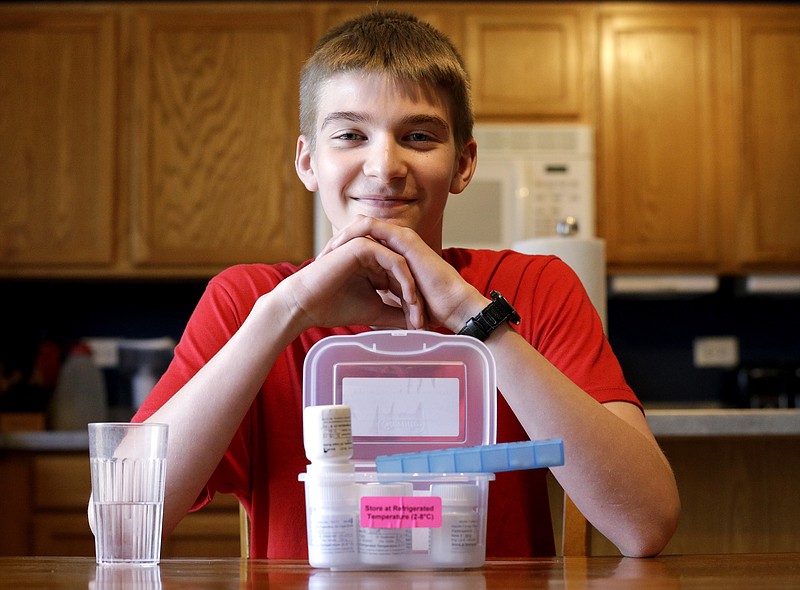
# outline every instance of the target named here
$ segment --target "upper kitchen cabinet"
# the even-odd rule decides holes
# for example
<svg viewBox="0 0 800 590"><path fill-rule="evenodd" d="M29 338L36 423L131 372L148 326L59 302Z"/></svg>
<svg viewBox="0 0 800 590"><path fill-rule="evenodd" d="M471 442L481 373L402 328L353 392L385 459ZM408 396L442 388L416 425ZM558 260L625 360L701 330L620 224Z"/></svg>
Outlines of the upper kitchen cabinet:
<svg viewBox="0 0 800 590"><path fill-rule="evenodd" d="M740 54L736 56L735 64L741 80L741 107L738 112L738 127L741 131L741 149L742 165L737 168L741 198L740 205L733 214L735 227L739 236L737 262L745 268L766 267L777 269L800 266L800 143L800 11L795 7L791 9L777 7L770 10L759 8L752 12L743 11L738 22Z"/></svg>
<svg viewBox="0 0 800 590"><path fill-rule="evenodd" d="M583 24L586 13L578 6L566 3L548 4L492 4L472 5L465 11L464 32L464 55L467 67L472 77L472 91L476 116L480 119L534 119L557 116L572 119L580 116L583 112L582 85L584 62Z"/></svg>
<svg viewBox="0 0 800 590"><path fill-rule="evenodd" d="M133 114L129 136L131 180L132 259L135 266L192 272L192 268L212 271L224 265L247 262L303 261L312 255L312 199L298 179L293 166L298 124L298 74L313 42L312 19L307 12L276 4L253 10L235 10L220 4L213 8L193 6L143 10L136 12L131 43Z"/></svg>
<svg viewBox="0 0 800 590"><path fill-rule="evenodd" d="M105 268L115 257L114 229L115 225L117 90L116 18L105 10L89 10L79 13L58 10L25 10L13 5L0 8L0 273L13 274L32 268L42 272L72 267Z"/></svg>
<svg viewBox="0 0 800 590"><path fill-rule="evenodd" d="M598 220L600 234L606 238L609 271L637 270L706 271L738 275L754 271L800 271L800 166L800 86L800 10L797 6L705 5L653 5L629 7L618 5L599 8Z"/></svg>
<svg viewBox="0 0 800 590"><path fill-rule="evenodd" d="M303 261L313 254L313 199L296 176L293 164L298 125L298 73L314 42L315 8L299 3L106 3L60 4L16 3L0 7L0 266L0 276L208 276L232 264L247 262Z"/></svg>
<svg viewBox="0 0 800 590"><path fill-rule="evenodd" d="M720 259L720 158L726 157L718 137L720 114L716 106L723 100L718 73L724 71L726 64L718 50L719 34L713 14L687 6L663 10L654 5L648 11L620 8L600 15L600 101L598 151L599 229L606 240L609 268L644 266L651 268L677 266L702 269L715 267Z"/></svg>

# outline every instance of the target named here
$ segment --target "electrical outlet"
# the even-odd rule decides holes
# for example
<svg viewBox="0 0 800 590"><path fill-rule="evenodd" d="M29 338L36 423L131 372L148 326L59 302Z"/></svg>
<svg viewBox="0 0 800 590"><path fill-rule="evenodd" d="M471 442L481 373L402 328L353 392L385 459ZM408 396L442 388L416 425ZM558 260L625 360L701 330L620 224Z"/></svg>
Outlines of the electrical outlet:
<svg viewBox="0 0 800 590"><path fill-rule="evenodd" d="M738 338L734 336L708 336L695 338L693 347L694 355L694 366L698 368L732 368L738 365L739 361L739 347Z"/></svg>

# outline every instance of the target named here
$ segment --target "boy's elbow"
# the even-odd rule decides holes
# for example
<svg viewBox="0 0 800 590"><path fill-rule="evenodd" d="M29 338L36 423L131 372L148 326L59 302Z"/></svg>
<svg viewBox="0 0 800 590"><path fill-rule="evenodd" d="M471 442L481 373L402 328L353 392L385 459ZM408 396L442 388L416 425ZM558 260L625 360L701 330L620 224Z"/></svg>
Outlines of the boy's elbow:
<svg viewBox="0 0 800 590"><path fill-rule="evenodd" d="M656 556L661 553L672 538L677 528L680 515L680 503L677 498L673 506L666 506L657 514L651 514L651 518L645 523L635 529L626 541L617 546L624 557L635 557L640 558Z"/></svg>

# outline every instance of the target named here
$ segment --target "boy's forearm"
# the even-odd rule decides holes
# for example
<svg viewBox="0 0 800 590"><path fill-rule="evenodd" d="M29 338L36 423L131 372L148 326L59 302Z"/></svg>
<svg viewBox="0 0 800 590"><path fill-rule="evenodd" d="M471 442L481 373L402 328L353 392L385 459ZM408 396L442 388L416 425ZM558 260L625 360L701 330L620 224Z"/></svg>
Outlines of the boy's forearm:
<svg viewBox="0 0 800 590"><path fill-rule="evenodd" d="M190 508L218 465L278 356L299 333L291 318L287 315L278 294L274 291L258 300L242 326L220 350L186 385L148 420L169 422L168 467L164 523L165 534L170 533Z"/></svg>
<svg viewBox="0 0 800 590"><path fill-rule="evenodd" d="M224 454L278 356L298 334L298 327L286 313L279 296L272 297L274 292L260 298L246 320L229 341L178 391L145 421L169 424L167 468L163 530L165 538L171 533L195 502Z"/></svg>
<svg viewBox="0 0 800 590"><path fill-rule="evenodd" d="M591 523L617 546L624 555L635 556L652 555L661 551L674 532L680 508L674 476L638 408L625 402L600 404L581 390L508 327L499 329L487 342L497 361L498 387L531 439L563 438L565 451L565 465L552 470L558 481Z"/></svg>

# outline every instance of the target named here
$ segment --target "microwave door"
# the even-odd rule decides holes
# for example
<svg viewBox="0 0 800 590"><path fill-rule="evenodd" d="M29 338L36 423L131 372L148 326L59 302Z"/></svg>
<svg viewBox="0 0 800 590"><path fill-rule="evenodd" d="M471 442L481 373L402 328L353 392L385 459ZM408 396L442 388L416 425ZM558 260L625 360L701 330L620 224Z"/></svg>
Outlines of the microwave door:
<svg viewBox="0 0 800 590"><path fill-rule="evenodd" d="M444 214L443 247L464 247L480 249L504 249L510 247L518 230L515 226L517 219L515 204L517 197L514 193L519 180L519 173L516 163L505 159L486 157L480 157L476 171L470 183L462 193L450 196Z"/></svg>

